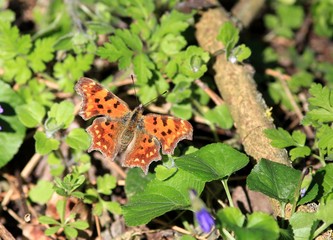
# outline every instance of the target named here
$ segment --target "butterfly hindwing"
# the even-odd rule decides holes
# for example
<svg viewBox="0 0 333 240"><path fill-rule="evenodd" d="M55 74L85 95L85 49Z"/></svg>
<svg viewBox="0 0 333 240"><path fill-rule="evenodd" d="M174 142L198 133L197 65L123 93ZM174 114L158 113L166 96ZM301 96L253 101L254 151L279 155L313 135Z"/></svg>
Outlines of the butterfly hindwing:
<svg viewBox="0 0 333 240"><path fill-rule="evenodd" d="M152 135L156 137L160 141L162 148L162 152L165 154L172 154L178 142L184 139L192 140L193 130L192 126L188 121L178 118L169 116L165 116L154 114L149 114L144 117L144 126L147 133Z"/></svg>

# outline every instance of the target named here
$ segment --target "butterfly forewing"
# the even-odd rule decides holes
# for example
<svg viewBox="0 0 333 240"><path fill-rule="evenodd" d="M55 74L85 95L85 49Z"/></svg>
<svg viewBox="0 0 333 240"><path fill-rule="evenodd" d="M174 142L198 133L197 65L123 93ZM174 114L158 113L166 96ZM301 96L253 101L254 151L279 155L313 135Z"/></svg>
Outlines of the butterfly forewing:
<svg viewBox="0 0 333 240"><path fill-rule="evenodd" d="M188 121L178 118L169 116L165 116L153 114L149 114L144 117L144 125L146 132L154 136L161 142L162 148L162 152L165 154L172 154L178 142L184 139L192 140L193 130L192 125Z"/></svg>
<svg viewBox="0 0 333 240"><path fill-rule="evenodd" d="M81 107L81 111L79 113L82 118L86 120L96 116L102 115L109 116L112 118L117 118L121 117L130 112L130 110L127 104L115 95L109 91L100 84L91 79L82 77L78 82L75 87L77 93L82 96L83 100Z"/></svg>

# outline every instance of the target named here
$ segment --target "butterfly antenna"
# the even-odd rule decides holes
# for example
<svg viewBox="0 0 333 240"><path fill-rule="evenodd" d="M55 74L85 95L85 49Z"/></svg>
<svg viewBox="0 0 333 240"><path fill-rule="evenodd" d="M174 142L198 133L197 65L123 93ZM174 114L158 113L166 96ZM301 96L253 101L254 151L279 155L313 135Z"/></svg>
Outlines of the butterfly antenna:
<svg viewBox="0 0 333 240"><path fill-rule="evenodd" d="M165 91L161 94L148 102L143 105L146 106L155 101L161 96L165 95L168 91L167 90Z"/></svg>
<svg viewBox="0 0 333 240"><path fill-rule="evenodd" d="M131 74L132 84L133 84L133 88L137 103L138 103L138 106L140 104L137 94L137 92L135 86L134 78L133 74Z"/></svg>

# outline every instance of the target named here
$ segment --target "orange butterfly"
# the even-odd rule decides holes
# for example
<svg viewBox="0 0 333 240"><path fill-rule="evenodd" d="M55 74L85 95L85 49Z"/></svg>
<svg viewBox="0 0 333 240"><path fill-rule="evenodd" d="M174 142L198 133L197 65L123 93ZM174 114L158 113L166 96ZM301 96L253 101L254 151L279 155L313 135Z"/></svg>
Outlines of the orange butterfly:
<svg viewBox="0 0 333 240"><path fill-rule="evenodd" d="M85 120L99 115L87 129L92 138L92 143L88 151L97 150L101 152L104 156L114 160L119 153L123 153L121 161L123 166L132 167L141 167L146 175L151 161L157 161L161 159L160 150L162 146L162 154L172 154L178 142L184 139L192 140L193 128L189 122L176 117L153 114L143 115L143 105L141 104L132 111L125 102L109 91L100 84L89 78L82 77L77 83L75 87L76 92L81 95L83 99L79 115Z"/></svg>

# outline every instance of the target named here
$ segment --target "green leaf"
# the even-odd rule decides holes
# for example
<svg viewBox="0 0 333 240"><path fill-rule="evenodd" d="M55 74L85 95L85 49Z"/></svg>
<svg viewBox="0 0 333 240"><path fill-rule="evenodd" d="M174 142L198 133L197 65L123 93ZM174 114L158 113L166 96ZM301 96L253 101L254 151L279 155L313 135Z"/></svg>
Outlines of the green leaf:
<svg viewBox="0 0 333 240"><path fill-rule="evenodd" d="M4 66L4 72L3 76L4 80L9 81L13 81L13 80L17 83L21 84L25 84L31 77L32 73L28 66L27 60L23 57L19 56L14 59L9 60L5 61Z"/></svg>
<svg viewBox="0 0 333 240"><path fill-rule="evenodd" d="M232 50L236 45L239 40L239 30L230 22L225 22L221 27L219 32L217 36L217 40L221 41L223 44L226 50L226 53L228 59L230 55Z"/></svg>
<svg viewBox="0 0 333 240"><path fill-rule="evenodd" d="M38 219L39 223L46 224L50 224L48 225L52 224L57 225L60 223L51 217L47 216L40 216Z"/></svg>
<svg viewBox="0 0 333 240"><path fill-rule="evenodd" d="M125 219L126 225L131 226L146 224L154 218L172 210L181 209L188 209L190 206L190 201L188 191L189 189L193 189L200 193L203 189L205 183L197 179L194 175L179 169L172 177L164 181L160 181L156 179L151 180L142 191L131 197L128 202L123 208L123 212Z"/></svg>
<svg viewBox="0 0 333 240"><path fill-rule="evenodd" d="M74 119L74 106L72 102L65 100L67 101L62 101L61 103L57 103L53 104L49 112L48 113L49 120L53 124L47 125L49 124L46 124L47 130L48 130L52 131L53 129L62 128L64 129L69 127L69 126L72 122Z"/></svg>
<svg viewBox="0 0 333 240"><path fill-rule="evenodd" d="M167 179L175 174L177 170L177 168L169 168L162 165L158 165L155 169L156 175L156 179L161 180L159 181L163 181Z"/></svg>
<svg viewBox="0 0 333 240"><path fill-rule="evenodd" d="M194 153L189 154L177 159L176 164L179 168L196 175L196 178L200 179L207 182L224 178L229 176L233 173L247 165L249 161L248 157L240 152L225 144L219 143L207 145Z"/></svg>
<svg viewBox="0 0 333 240"><path fill-rule="evenodd" d="M86 54L84 55L78 55L75 57L71 55L67 55L67 56L63 62L57 62L54 67L54 76L58 79L58 83L60 87L60 90L65 90L63 91L72 93L74 90L74 84L78 79L84 75L84 72L88 71L94 59L94 55L90 54Z"/></svg>
<svg viewBox="0 0 333 240"><path fill-rule="evenodd" d="M172 91L172 92L169 93L167 97L167 101L173 103L180 103L185 100L190 98L192 92L190 88L191 84L190 82L182 81L181 81L177 83Z"/></svg>
<svg viewBox="0 0 333 240"><path fill-rule="evenodd" d="M188 190L193 188L199 195L203 189L205 182L220 179L230 175L235 171L245 166L248 162L246 155L240 153L227 145L221 144L210 144L195 152L179 158L175 162L178 167L178 171L168 178L161 181L157 179L151 179L151 175L148 175L150 181L143 181L143 187L139 190L129 197L129 202L123 208L123 212L125 219L127 225L139 225L147 223L154 218L172 210L181 209L188 209L190 206L190 202ZM127 177L127 180L132 179L136 179L126 183L126 187L132 189L136 186L142 176L142 172L135 171L131 178ZM134 184L134 186L129 185Z"/></svg>
<svg viewBox="0 0 333 240"><path fill-rule="evenodd" d="M318 211L316 213L316 217L324 222L327 227L333 223L333 215L331 214L333 211L333 200L331 199L325 204L320 204Z"/></svg>
<svg viewBox="0 0 333 240"><path fill-rule="evenodd" d="M313 235L314 231L318 224L316 217L314 213L300 212L295 212L291 217L289 221L293 231L293 239L298 240L309 239L313 239Z"/></svg>
<svg viewBox="0 0 333 240"><path fill-rule="evenodd" d="M84 220L76 220L75 222L71 222L70 225L71 227L81 230L87 229L89 226L88 222Z"/></svg>
<svg viewBox="0 0 333 240"><path fill-rule="evenodd" d="M65 140L68 145L72 148L78 150L86 150L89 148L90 144L90 138L86 131L84 129L80 128L76 128L76 129L71 130L69 134L67 136Z"/></svg>
<svg viewBox="0 0 333 240"><path fill-rule="evenodd" d="M37 131L34 136L36 143L35 148L36 146L36 152L40 154L45 155L49 153L54 150L58 149L60 144L61 143L57 140L52 138L48 138L44 132L38 131Z"/></svg>
<svg viewBox="0 0 333 240"><path fill-rule="evenodd" d="M312 97L308 99L308 100L310 104L310 109L311 109L307 114L307 116L314 120L321 122L332 122L333 120L333 97L332 90L331 90L326 87L322 87L322 85L318 84L313 84L309 90L309 91L312 96Z"/></svg>
<svg viewBox="0 0 333 240"><path fill-rule="evenodd" d="M333 129L330 127L326 125L322 125L319 129L318 127L316 138L318 139L318 147L320 150L322 154L324 154L331 155L333 152Z"/></svg>
<svg viewBox="0 0 333 240"><path fill-rule="evenodd" d="M228 207L218 211L217 216L218 221L220 222L221 226L224 226L234 231L238 229L238 227L242 227L244 224L245 220L246 220L244 215L241 213L240 209L232 207Z"/></svg>
<svg viewBox="0 0 333 240"><path fill-rule="evenodd" d="M157 28L152 36L152 37L151 41L156 44L159 43L159 45L161 40L165 35L169 34L173 34L177 36L181 35L178 33L182 32L190 26L189 21L192 17L192 14L185 14L174 10L170 12L172 13L167 13L162 16L160 20L161 22L159 26Z"/></svg>
<svg viewBox="0 0 333 240"><path fill-rule="evenodd" d="M119 61L119 68L122 69L128 68L131 63L131 61L133 54L134 54L132 50L127 47L126 44L119 36L116 35L109 38L110 42L111 43L105 43L102 47L98 48L97 53L101 58L107 59L111 62L114 62Z"/></svg>
<svg viewBox="0 0 333 240"><path fill-rule="evenodd" d="M230 55L229 60L230 62L230 57L235 56L234 57L238 60L236 61L241 62L243 61L251 56L251 52L250 48L248 48L245 44L241 44L232 50L231 56Z"/></svg>
<svg viewBox="0 0 333 240"><path fill-rule="evenodd" d="M69 226L65 226L64 228L64 232L66 236L67 237L71 239L74 238L76 238L78 234L78 231L74 228Z"/></svg>
<svg viewBox="0 0 333 240"><path fill-rule="evenodd" d="M190 119L192 116L192 105L189 103L178 103L180 104L176 104L172 105L171 111L172 115L173 115L180 118L185 119Z"/></svg>
<svg viewBox="0 0 333 240"><path fill-rule="evenodd" d="M126 29L121 29L123 30L118 29L115 31L115 35L121 38L128 47L134 51L141 52L143 48L143 45L140 38L139 39L138 35L134 34L128 30Z"/></svg>
<svg viewBox="0 0 333 240"><path fill-rule="evenodd" d="M12 59L16 56L20 55L24 55L28 53L31 47L31 42L30 35L26 35L20 36L19 33L19 29L15 26L11 27L11 26L10 22L2 22L0 25L0 59L9 60L7 59Z"/></svg>
<svg viewBox="0 0 333 240"><path fill-rule="evenodd" d="M323 192L323 196L328 196L333 190L333 164L327 164L326 166L317 171L316 175L315 176L316 181L321 184L320 188Z"/></svg>
<svg viewBox="0 0 333 240"><path fill-rule="evenodd" d="M290 151L291 160L293 161L297 159L298 158L302 158L310 155L311 153L311 149L309 147L305 146L303 147L298 147L294 148L291 150Z"/></svg>
<svg viewBox="0 0 333 240"><path fill-rule="evenodd" d="M301 172L285 165L264 159L262 159L253 169L250 174L247 178L247 184L249 189L263 193L268 196L282 202L292 202L298 189L299 182L301 181Z"/></svg>
<svg viewBox="0 0 333 240"><path fill-rule="evenodd" d="M271 143L272 146L275 147L279 148L283 148L291 146L298 146L297 143L288 132L282 128L277 128L279 129L266 129L264 132L267 137L272 140Z"/></svg>
<svg viewBox="0 0 333 240"><path fill-rule="evenodd" d="M93 205L93 214L99 216L101 216L103 212L103 202L101 201Z"/></svg>
<svg viewBox="0 0 333 240"><path fill-rule="evenodd" d="M50 168L51 175L54 176L58 176L62 175L63 171L64 171L65 167L61 159L57 157L54 153L50 153L47 158L47 162Z"/></svg>
<svg viewBox="0 0 333 240"><path fill-rule="evenodd" d="M122 213L122 210L120 204L117 202L113 202L109 201L105 202L103 200L103 205L110 213L114 214L118 214L118 215Z"/></svg>
<svg viewBox="0 0 333 240"><path fill-rule="evenodd" d="M141 169L137 168L130 168L127 174L125 188L125 192L128 199L132 198L132 196L144 191L144 190L151 181L151 180L155 178L155 175L148 172L149 173L145 176Z"/></svg>
<svg viewBox="0 0 333 240"><path fill-rule="evenodd" d="M137 77L138 83L141 84L146 84L153 74L152 75L152 70L154 70L154 66L153 62L149 59L147 55L141 53L141 54L136 55L133 59L134 71Z"/></svg>
<svg viewBox="0 0 333 240"><path fill-rule="evenodd" d="M55 40L52 38L45 38L43 39L38 39L35 43L34 49L32 53L29 54L28 58L30 62L29 66L30 65L34 72L40 72L46 69L45 63L53 59L53 54L54 50L53 47Z"/></svg>
<svg viewBox="0 0 333 240"><path fill-rule="evenodd" d="M54 234L59 231L59 229L62 227L60 226L53 226L55 227L51 227L45 230L45 232L44 232L46 236L50 236Z"/></svg>
<svg viewBox="0 0 333 240"><path fill-rule="evenodd" d="M227 208L220 210L217 214L218 219L222 226L230 230L234 231L236 238L241 240L250 239L278 239L279 235L279 227L277 223L272 216L265 213L258 212L254 212L253 214L248 215L246 221L244 216L241 213L239 209L233 208Z"/></svg>
<svg viewBox="0 0 333 240"><path fill-rule="evenodd" d="M116 186L116 178L113 176L109 174L104 174L106 175L100 176L97 179L97 186L98 192L106 195L110 195L112 192L112 188L113 190Z"/></svg>
<svg viewBox="0 0 333 240"><path fill-rule="evenodd" d="M205 118L211 122L211 123L216 124L220 127L224 129L230 129L233 125L233 120L229 110L226 104L223 103L223 104L217 106L212 109L211 109L204 114Z"/></svg>
<svg viewBox="0 0 333 240"><path fill-rule="evenodd" d="M0 168L6 165L13 157L18 151L22 143L25 136L26 129L20 121L14 111L16 107L22 104L22 100L11 87L0 80L0 104L3 109L3 113L0 116L0 125L2 129L0 132L0 153Z"/></svg>
<svg viewBox="0 0 333 240"><path fill-rule="evenodd" d="M36 186L29 190L29 197L33 202L41 204L41 205L47 203L48 201L51 197L54 192L53 188L53 184L51 182L43 180L39 180Z"/></svg>
<svg viewBox="0 0 333 240"><path fill-rule="evenodd" d="M17 114L19 119L25 126L30 128L35 127L40 124L41 124L43 119L45 115L45 110L43 106L40 103L36 102L30 102L30 103L18 106L14 109Z"/></svg>

